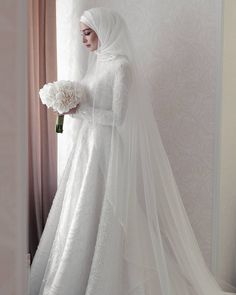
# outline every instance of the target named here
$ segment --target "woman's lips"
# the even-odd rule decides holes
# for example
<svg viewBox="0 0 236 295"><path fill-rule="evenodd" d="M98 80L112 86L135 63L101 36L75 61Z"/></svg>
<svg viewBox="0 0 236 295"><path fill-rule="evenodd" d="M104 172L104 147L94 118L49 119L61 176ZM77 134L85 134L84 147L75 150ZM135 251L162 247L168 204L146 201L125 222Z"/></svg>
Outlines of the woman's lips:
<svg viewBox="0 0 236 295"><path fill-rule="evenodd" d="M87 43L86 47L90 47L92 45L88 44Z"/></svg>

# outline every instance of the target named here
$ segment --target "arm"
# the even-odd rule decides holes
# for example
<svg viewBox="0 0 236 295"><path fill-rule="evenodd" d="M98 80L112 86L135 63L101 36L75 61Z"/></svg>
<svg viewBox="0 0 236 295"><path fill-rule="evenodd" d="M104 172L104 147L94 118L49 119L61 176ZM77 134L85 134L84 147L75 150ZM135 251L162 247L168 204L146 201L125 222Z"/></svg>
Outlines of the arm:
<svg viewBox="0 0 236 295"><path fill-rule="evenodd" d="M81 103L79 107L73 117L76 117L77 114L82 113L83 116L91 122L92 122L93 118L93 111L94 113L94 119L96 123L104 125L114 125L112 124L118 125L122 124L125 117L128 101L128 93L131 81L131 73L130 68L128 63L123 63L118 66L114 79L113 94L112 110L109 110L94 108L85 103Z"/></svg>

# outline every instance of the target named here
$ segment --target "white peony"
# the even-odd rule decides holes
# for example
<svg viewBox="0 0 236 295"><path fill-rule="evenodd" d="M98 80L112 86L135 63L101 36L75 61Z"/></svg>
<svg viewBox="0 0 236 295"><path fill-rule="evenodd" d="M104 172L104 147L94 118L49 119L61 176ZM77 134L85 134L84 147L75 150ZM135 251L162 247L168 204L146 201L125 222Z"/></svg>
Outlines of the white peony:
<svg viewBox="0 0 236 295"><path fill-rule="evenodd" d="M40 89L39 94L43 104L45 104L49 107L52 107L55 97L56 93L56 89L53 83L49 83L42 86L44 87Z"/></svg>
<svg viewBox="0 0 236 295"><path fill-rule="evenodd" d="M55 82L46 84L40 89L39 93L42 103L46 105L49 109L50 106L54 111L56 111L61 114L67 112L71 109L75 107L82 101L84 95L84 91L83 88L79 82L68 81L64 80L60 80Z"/></svg>

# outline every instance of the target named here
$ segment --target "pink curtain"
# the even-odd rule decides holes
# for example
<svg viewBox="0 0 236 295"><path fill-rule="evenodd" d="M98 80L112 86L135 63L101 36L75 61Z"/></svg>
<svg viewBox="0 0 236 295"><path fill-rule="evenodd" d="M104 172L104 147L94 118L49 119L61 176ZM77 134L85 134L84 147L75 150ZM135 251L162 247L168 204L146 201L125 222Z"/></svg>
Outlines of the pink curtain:
<svg viewBox="0 0 236 295"><path fill-rule="evenodd" d="M57 181L56 177L57 173L57 139L55 129L56 114L52 110L48 110L46 106L42 105L38 95L39 89L46 83L55 81L57 77L56 68L56 0L28 0L28 45L29 53L28 58L29 84L29 95L28 99L29 107L29 143L29 229L29 252L31 255L31 263L37 247L56 191Z"/></svg>

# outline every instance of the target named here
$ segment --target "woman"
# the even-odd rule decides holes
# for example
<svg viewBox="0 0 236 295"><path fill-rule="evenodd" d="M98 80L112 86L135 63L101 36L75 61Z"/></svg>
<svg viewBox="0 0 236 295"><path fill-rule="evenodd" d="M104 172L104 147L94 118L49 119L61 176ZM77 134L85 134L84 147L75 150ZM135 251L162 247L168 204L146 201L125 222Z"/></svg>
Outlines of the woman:
<svg viewBox="0 0 236 295"><path fill-rule="evenodd" d="M193 232L176 185L166 153L163 147L153 112L144 77L142 77L132 44L129 31L119 14L106 8L94 8L84 12L81 18L80 29L85 47L90 51L87 72L81 82L85 90L86 95L78 107L68 112L76 121L77 126L74 144L51 208L46 225L31 267L30 280L30 295L126 295L130 294L141 295L220 295L224 294L207 268Z"/></svg>

